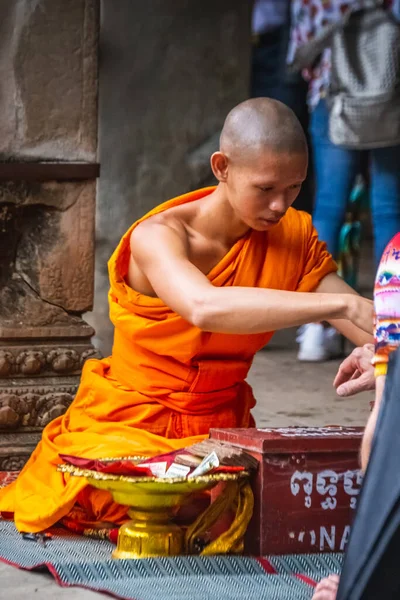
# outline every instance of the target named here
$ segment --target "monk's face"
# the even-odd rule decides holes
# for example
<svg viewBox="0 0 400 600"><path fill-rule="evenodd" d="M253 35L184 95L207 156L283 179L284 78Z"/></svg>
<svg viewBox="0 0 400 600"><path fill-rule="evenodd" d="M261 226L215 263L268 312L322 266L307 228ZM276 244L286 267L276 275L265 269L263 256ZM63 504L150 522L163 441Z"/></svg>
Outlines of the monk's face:
<svg viewBox="0 0 400 600"><path fill-rule="evenodd" d="M277 224L295 200L298 195L307 172L308 158L306 153L289 153L266 151L244 162L237 161L228 165L226 180L226 190L229 201L235 212L242 222L253 229L266 232Z"/></svg>

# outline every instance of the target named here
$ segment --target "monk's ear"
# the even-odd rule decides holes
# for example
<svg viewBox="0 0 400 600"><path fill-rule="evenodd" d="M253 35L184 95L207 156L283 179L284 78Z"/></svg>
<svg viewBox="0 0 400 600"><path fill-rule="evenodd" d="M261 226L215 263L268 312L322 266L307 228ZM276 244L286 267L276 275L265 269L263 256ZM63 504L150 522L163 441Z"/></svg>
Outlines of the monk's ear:
<svg viewBox="0 0 400 600"><path fill-rule="evenodd" d="M226 182L227 177L228 173L228 159L226 155L219 151L212 154L210 161L212 170L217 180L221 182Z"/></svg>

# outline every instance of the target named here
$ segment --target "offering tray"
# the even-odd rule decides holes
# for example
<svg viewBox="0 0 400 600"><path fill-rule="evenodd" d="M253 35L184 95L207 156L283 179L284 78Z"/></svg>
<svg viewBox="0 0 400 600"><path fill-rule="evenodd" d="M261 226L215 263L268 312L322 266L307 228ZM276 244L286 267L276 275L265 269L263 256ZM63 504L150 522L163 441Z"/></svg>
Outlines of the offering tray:
<svg viewBox="0 0 400 600"><path fill-rule="evenodd" d="M90 485L110 492L117 503L129 507L128 513L132 520L122 526L119 531L117 547L112 556L118 559L134 559L147 557L180 555L185 553L184 534L183 529L171 521L178 509L189 501L193 493L209 490L219 483L234 481L248 477L246 470L233 473L221 473L207 474L188 479L184 478L164 478L117 475L79 468L73 465L63 464L58 466L58 471L77 477L84 477Z"/></svg>

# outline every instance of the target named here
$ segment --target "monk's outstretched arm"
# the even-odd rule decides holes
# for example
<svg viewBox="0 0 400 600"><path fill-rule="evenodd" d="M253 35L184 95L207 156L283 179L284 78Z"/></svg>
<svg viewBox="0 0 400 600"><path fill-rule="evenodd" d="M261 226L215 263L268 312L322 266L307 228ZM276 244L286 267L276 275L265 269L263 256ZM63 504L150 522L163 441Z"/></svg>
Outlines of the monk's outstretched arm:
<svg viewBox="0 0 400 600"><path fill-rule="evenodd" d="M144 223L133 231L131 238L131 248L133 260L149 281L158 297L169 307L188 321L205 331L238 334L248 334L272 331L316 321L335 319L346 319L368 332L372 331L373 321L373 311L372 302L352 293L341 294L292 292L257 288L235 287L214 287L200 270L191 263L188 256L185 234L166 225L155 223Z"/></svg>
<svg viewBox="0 0 400 600"><path fill-rule="evenodd" d="M367 334L365 328L357 327L352 321L339 319L337 320L329 318L327 321L348 339L353 342L356 346L360 347L374 342L373 336L370 329ZM356 291L352 288L342 279L335 273L330 273L322 280L316 290L317 293L326 293L330 294L334 293L344 295L349 294L358 295Z"/></svg>

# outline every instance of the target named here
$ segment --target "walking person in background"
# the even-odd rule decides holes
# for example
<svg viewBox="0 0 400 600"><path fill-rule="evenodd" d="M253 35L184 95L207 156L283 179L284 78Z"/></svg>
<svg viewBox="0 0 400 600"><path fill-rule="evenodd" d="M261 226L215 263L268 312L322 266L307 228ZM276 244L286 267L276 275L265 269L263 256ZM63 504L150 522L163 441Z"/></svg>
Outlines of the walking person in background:
<svg viewBox="0 0 400 600"><path fill-rule="evenodd" d="M268 97L282 102L291 108L299 120L305 132L309 148L309 154L311 154L310 142L308 138L309 118L307 102L307 83L300 73L289 73L286 65L290 33L290 0L255 0L253 5L252 20L252 64L250 94L252 98L261 97ZM307 175L294 206L311 214L314 194L314 181L312 161L310 161Z"/></svg>
<svg viewBox="0 0 400 600"><path fill-rule="evenodd" d="M337 258L339 234L343 222L350 193L356 177L362 169L362 162L368 159L370 172L370 193L371 211L374 235L374 258L377 265L387 243L400 229L400 145L378 144L368 150L361 150L333 143L329 131L330 113L329 96L332 72L331 48L326 47L313 63L301 71L309 83L308 102L311 113L310 130L316 180L316 192L313 221L321 240L326 242L330 253ZM320 36L324 28L341 20L349 11L353 12L364 8L369 0L292 0L292 23L289 56L289 63L294 59L299 49ZM300 345L298 359L306 361L323 361L339 354L341 349L340 338L332 328L325 328L322 324L313 323L303 327L298 338ZM399 0L386 0L381 7L395 17L400 17ZM391 116L393 131L400 129L398 118L394 112ZM384 68L388 61L376 61ZM366 130L371 125L366 121L363 125ZM393 63L395 58L394 53L399 50L393 47ZM376 48L369 48L370 53Z"/></svg>

